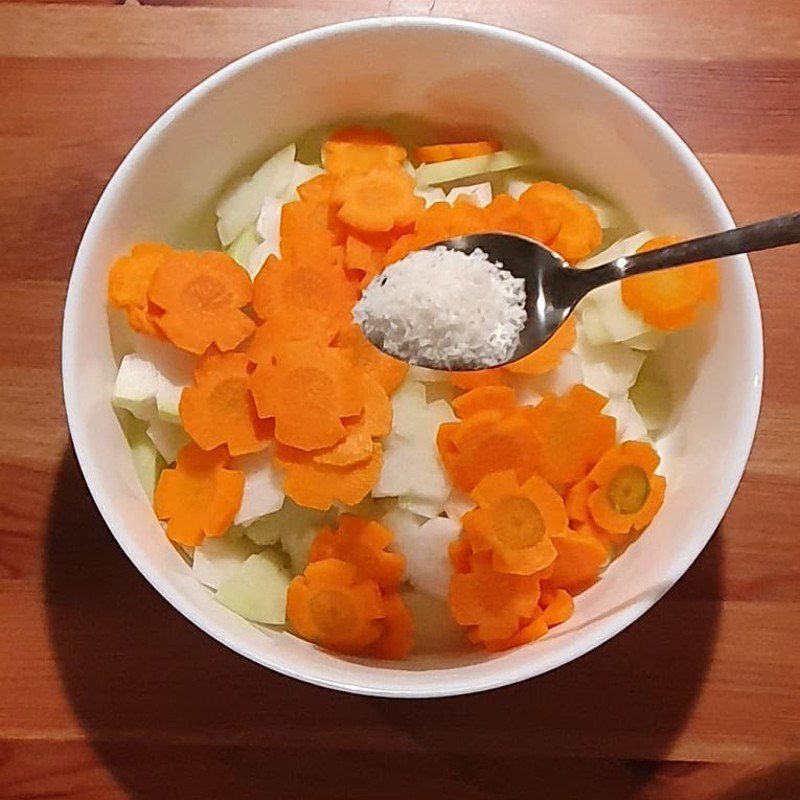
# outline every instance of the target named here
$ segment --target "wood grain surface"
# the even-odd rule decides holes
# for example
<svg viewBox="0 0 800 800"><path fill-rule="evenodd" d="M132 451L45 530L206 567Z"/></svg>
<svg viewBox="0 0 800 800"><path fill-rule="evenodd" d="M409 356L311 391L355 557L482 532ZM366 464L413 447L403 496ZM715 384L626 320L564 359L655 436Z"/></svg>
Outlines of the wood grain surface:
<svg viewBox="0 0 800 800"><path fill-rule="evenodd" d="M438 701L400 702L340 695L285 679L237 658L195 629L149 588L113 542L93 507L70 450L60 392L59 347L62 306L72 260L84 225L108 177L135 140L166 107L209 72L257 46L298 31L347 18L395 14L454 16L511 26L566 47L614 74L650 102L697 151L741 223L800 207L800 3L796 0L237 0L34 3L0 1L0 584L0 798L179 798L546 798L550 800L744 800L800 797L800 524L800 364L797 325L800 296L800 254L796 248L753 256L766 332L766 380L759 432L746 475L720 530L684 579L645 617L601 649L541 679L479 696Z"/></svg>

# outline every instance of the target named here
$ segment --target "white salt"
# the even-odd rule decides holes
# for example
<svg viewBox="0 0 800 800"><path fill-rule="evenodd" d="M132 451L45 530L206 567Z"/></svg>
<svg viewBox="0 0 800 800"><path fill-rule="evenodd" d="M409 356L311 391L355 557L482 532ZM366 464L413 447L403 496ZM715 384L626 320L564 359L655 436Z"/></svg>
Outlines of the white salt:
<svg viewBox="0 0 800 800"><path fill-rule="evenodd" d="M510 360L519 345L521 332L526 321L524 280L513 276L479 249L469 254L442 247L412 253L389 267L369 284L353 311L354 317L369 340L386 352L410 363L442 369L472 369L496 366Z"/></svg>

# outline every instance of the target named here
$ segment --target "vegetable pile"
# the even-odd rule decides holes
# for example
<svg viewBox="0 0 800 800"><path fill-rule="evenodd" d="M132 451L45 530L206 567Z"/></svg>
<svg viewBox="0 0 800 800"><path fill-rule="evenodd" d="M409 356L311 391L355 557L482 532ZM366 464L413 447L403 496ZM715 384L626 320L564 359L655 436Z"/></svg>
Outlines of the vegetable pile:
<svg viewBox="0 0 800 800"><path fill-rule="evenodd" d="M579 269L675 240L643 233L625 237L618 215L600 200L547 180L531 180L536 158L491 141L422 144L410 152L386 131L349 127L331 134L321 147L320 164L301 164L290 144L220 200L217 210L221 251L193 252L153 243L139 243L112 265L107 283L112 343L120 360L113 398L140 477L169 538L184 550L196 576L221 603L252 622L289 627L301 637L328 650L380 659L402 659L414 650L414 596L443 600L468 641L493 653L533 641L573 615L574 597L597 581L605 567L638 537L658 512L667 489L655 443L670 419L669 390L658 356L668 334L700 320L718 293L716 267L708 262L630 279L592 293L545 347L510 365L476 372L440 373L398 362L370 345L351 315L366 286L389 265L416 249L450 237L486 231L514 232L542 241Z"/></svg>

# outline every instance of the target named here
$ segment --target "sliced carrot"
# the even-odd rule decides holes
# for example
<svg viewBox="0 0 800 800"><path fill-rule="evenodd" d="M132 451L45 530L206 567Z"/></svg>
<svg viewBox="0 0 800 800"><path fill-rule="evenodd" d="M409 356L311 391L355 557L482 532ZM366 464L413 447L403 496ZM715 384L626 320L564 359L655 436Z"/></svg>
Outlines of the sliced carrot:
<svg viewBox="0 0 800 800"><path fill-rule="evenodd" d="M537 471L554 486L574 483L582 479L605 452L614 444L616 433L616 424L614 419L600 413L608 401L602 396L580 384L575 386L563 397L547 396L534 408L528 409L530 418L541 442L541 457Z"/></svg>
<svg viewBox="0 0 800 800"><path fill-rule="evenodd" d="M460 523L474 553L491 552L493 568L499 572L526 575L533 575L550 566L556 557L557 552L551 541L552 536L563 533L567 527L567 518L562 499L548 483L535 474L520 486L513 470L486 475L471 493L479 506L463 516Z"/></svg>
<svg viewBox="0 0 800 800"><path fill-rule="evenodd" d="M159 338L164 338L159 326L150 312L148 301L148 289L156 269L174 252L168 246L154 243L142 243L134 246L129 256L124 256L116 260L109 271L108 282L108 299L111 306L125 310L130 326L135 330Z"/></svg>
<svg viewBox="0 0 800 800"><path fill-rule="evenodd" d="M528 205L524 205L507 194L500 194L495 196L484 211L487 221L486 230L498 231L521 235L549 245L556 236L561 224L559 218L541 213L536 209Z"/></svg>
<svg viewBox="0 0 800 800"><path fill-rule="evenodd" d="M429 145L419 146L414 151L414 160L420 163L436 163L454 159L469 158L493 153L501 149L500 142L492 140Z"/></svg>
<svg viewBox="0 0 800 800"><path fill-rule="evenodd" d="M386 551L394 538L392 533L378 522L349 514L344 514L340 517L337 529L323 528L317 535L312 546L309 558L311 562L331 558L336 558L356 566L360 576L376 582L384 593L397 591L405 569L405 558L402 554Z"/></svg>
<svg viewBox="0 0 800 800"><path fill-rule="evenodd" d="M452 403L453 410L459 418L464 419L474 414L482 411L493 410L503 413L513 411L516 407L515 392L511 387L496 385L475 388L455 398Z"/></svg>
<svg viewBox="0 0 800 800"><path fill-rule="evenodd" d="M344 439L332 447L313 451L313 460L316 464L340 467L354 467L370 460L375 449L375 442L364 424L362 416L357 422L344 424L347 432Z"/></svg>
<svg viewBox="0 0 800 800"><path fill-rule="evenodd" d="M658 453L646 442L627 441L605 453L589 474L589 478L598 487L589 495L588 506L596 525L611 533L624 534L633 530L640 531L650 523L663 502L666 484L664 477L654 474L659 462Z"/></svg>
<svg viewBox="0 0 800 800"><path fill-rule="evenodd" d="M468 541L464 538L459 538L452 541L448 547L448 555L452 568L456 574L465 574L473 570L471 562L472 550Z"/></svg>
<svg viewBox="0 0 800 800"><path fill-rule="evenodd" d="M564 589L554 589L556 590L542 588L540 600L540 605L542 609L542 617L545 623L550 627L567 621L572 615L574 611L574 601L570 594Z"/></svg>
<svg viewBox="0 0 800 800"><path fill-rule="evenodd" d="M385 251L381 248L373 245L356 236L348 236L345 243L344 260L345 273L349 280L355 281L363 290L382 270Z"/></svg>
<svg viewBox="0 0 800 800"><path fill-rule="evenodd" d="M322 147L324 167L331 175L340 175L350 172L366 172L379 167L396 166L403 162L407 154L405 148L398 144L396 139L390 133L377 129L367 129L357 126L353 126L336 131Z"/></svg>
<svg viewBox="0 0 800 800"><path fill-rule="evenodd" d="M558 554L555 560L552 573L546 584L547 590L564 589L571 594L579 592L596 582L602 570L608 562L608 553L605 545L584 528L579 531L569 530L552 538Z"/></svg>
<svg viewBox="0 0 800 800"><path fill-rule="evenodd" d="M364 407L364 382L359 379L358 373L341 352L334 348L323 348L307 342L294 342L286 345L276 358L276 363L260 363L251 377L250 385L259 417L275 419L275 438L281 443L304 450L312 450L331 446L342 440L347 433L342 419L359 415Z"/></svg>
<svg viewBox="0 0 800 800"><path fill-rule="evenodd" d="M290 584L287 593L287 616L295 630L305 639L332 650L345 653L359 653L378 639L384 631L384 604L377 584L360 576L355 566L333 558L308 564L302 576L295 577Z"/></svg>
<svg viewBox="0 0 800 800"><path fill-rule="evenodd" d="M500 652L529 643L545 635L549 629L544 613L538 612L533 618L522 622L518 631L509 637L502 639L485 640L481 643L488 652ZM474 643L478 643L477 637Z"/></svg>
<svg viewBox="0 0 800 800"><path fill-rule="evenodd" d="M540 590L539 581L533 577L500 573L492 571L477 571L463 574L455 574L451 580L448 600L453 617L459 625L475 628L475 635L482 641L504 639L518 632L521 619L531 619L537 613Z"/></svg>
<svg viewBox="0 0 800 800"><path fill-rule="evenodd" d="M589 509L589 498L598 486L587 476L570 487L566 496L565 506L569 519L573 522L584 523L591 519L591 515Z"/></svg>
<svg viewBox="0 0 800 800"><path fill-rule="evenodd" d="M495 411L479 412L458 423L441 424L437 437L437 444L442 461L455 486L462 491L471 492L480 480L491 473L514 469L519 481L525 481L538 469L540 448L539 436L524 409L518 409L509 414L502 415Z"/></svg>
<svg viewBox="0 0 800 800"><path fill-rule="evenodd" d="M207 354L195 369L195 386L184 388L179 406L182 423L189 436L204 450L210 450L226 444L231 455L240 455L260 451L268 445L271 437L271 425L258 417L249 387L248 357L243 353Z"/></svg>
<svg viewBox="0 0 800 800"><path fill-rule="evenodd" d="M576 337L576 331L574 319L570 317L560 326L549 340L543 345L517 361L505 365L503 369L515 374L538 375L551 371L557 367L565 353L575 345Z"/></svg>
<svg viewBox="0 0 800 800"><path fill-rule="evenodd" d="M326 203L329 201L331 192L335 183L335 177L328 173L323 173L298 186L296 190L298 195L302 201L313 203Z"/></svg>
<svg viewBox="0 0 800 800"><path fill-rule="evenodd" d="M384 623L385 629L381 636L367 649L367 655L375 658L391 660L399 660L405 658L413 647L414 642L413 633L414 626L412 617L399 595L394 593L383 596Z"/></svg>
<svg viewBox="0 0 800 800"><path fill-rule="evenodd" d="M167 521L167 536L173 541L186 546L195 546L201 543L205 536L222 536L230 527L241 503L244 486L244 475L240 471L229 469L230 456L225 446L206 452L193 443L184 447L178 454L176 466L162 471L156 489L154 500L155 513L160 520Z"/></svg>
<svg viewBox="0 0 800 800"><path fill-rule="evenodd" d="M324 348L329 346L336 334L335 323L326 317L318 316L304 317L300 326L296 320L287 315L280 314L258 326L247 348L247 356L250 364L274 363L279 352L288 344L299 342Z"/></svg>
<svg viewBox="0 0 800 800"><path fill-rule="evenodd" d="M276 448L275 463L286 471L284 478L284 492L298 505L321 510L328 510L336 500L347 506L355 506L364 499L374 487L379 477L383 460L381 443L374 442L371 456L366 462L346 467L338 467L333 465L317 463L311 453L280 445Z"/></svg>
<svg viewBox="0 0 800 800"><path fill-rule="evenodd" d="M173 344L192 353L201 354L213 345L223 352L234 349L254 332L256 325L242 310L252 299L253 287L247 272L226 254L219 252L203 252L176 251L156 267L148 289L148 300L164 312L158 319L158 325Z"/></svg>
<svg viewBox="0 0 800 800"><path fill-rule="evenodd" d="M400 167L380 167L365 173L349 173L341 177L334 187L331 197L332 203L337 206L339 219L358 230L369 232L380 232L410 224L416 220L424 208L424 200L414 194L414 179Z"/></svg>
<svg viewBox="0 0 800 800"><path fill-rule="evenodd" d="M453 384L459 388L467 390L487 386L498 386L507 385L507 380L502 369L498 368L470 371L454 371L449 374L450 379Z"/></svg>
<svg viewBox="0 0 800 800"><path fill-rule="evenodd" d="M406 377L408 370L408 365L387 355L369 342L358 325L352 323L342 328L335 337L334 346L344 350L356 368L361 372L372 377L379 383L387 394L393 393Z"/></svg>
<svg viewBox="0 0 800 800"><path fill-rule="evenodd" d="M386 392L376 379L367 373L362 376L364 403L364 409L362 413L362 420L365 428L372 436L380 438L390 435L393 414L392 405Z"/></svg>
<svg viewBox="0 0 800 800"><path fill-rule="evenodd" d="M687 327L694 323L703 305L713 303L717 297L719 280L717 264L711 260L680 267L627 278L622 283L621 288L623 303L632 310L639 312L647 323L662 330L671 331ZM643 252L660 248L678 242L677 237L657 237L645 243L637 252Z"/></svg>
<svg viewBox="0 0 800 800"><path fill-rule="evenodd" d="M485 209L480 208L470 203L457 203L453 205L442 201L433 204L422 212L416 222L416 232L426 245L457 236L469 234L487 230L487 217Z"/></svg>

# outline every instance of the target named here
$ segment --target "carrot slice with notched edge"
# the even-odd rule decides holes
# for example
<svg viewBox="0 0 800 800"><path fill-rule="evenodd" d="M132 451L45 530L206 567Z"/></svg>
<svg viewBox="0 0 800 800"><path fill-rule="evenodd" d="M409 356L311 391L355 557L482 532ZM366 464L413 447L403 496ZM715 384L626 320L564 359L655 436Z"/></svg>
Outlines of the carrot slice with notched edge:
<svg viewBox="0 0 800 800"><path fill-rule="evenodd" d="M202 253L176 251L156 268L148 289L148 300L164 312L157 319L157 324L173 344L192 353L203 354L212 344L224 352L234 349L255 331L255 324L242 310L252 299L253 287L247 272L225 253L211 251Z"/></svg>
<svg viewBox="0 0 800 800"><path fill-rule="evenodd" d="M408 365L387 355L368 341L360 327L354 323L344 327L338 332L334 341L334 346L343 350L357 369L365 374L374 378L382 387L387 394L392 394L404 380L408 372Z"/></svg>
<svg viewBox="0 0 800 800"><path fill-rule="evenodd" d="M297 576L291 581L287 593L287 615L293 627L304 638L326 648L345 653L358 653L376 641L384 631L385 627L382 621L385 615L384 604L377 584L360 576L356 567L338 559L331 558L307 564L303 576Z"/></svg>
<svg viewBox="0 0 800 800"><path fill-rule="evenodd" d="M662 476L654 474L660 460L654 449L645 442L627 441L605 453L589 474L589 479L598 486L590 495L588 503L593 520L598 526L611 533L624 534L632 530L640 531L650 523L663 502L667 482Z"/></svg>
<svg viewBox="0 0 800 800"><path fill-rule="evenodd" d="M318 533L312 545L309 558L311 562L331 558L336 558L355 565L361 577L375 581L384 593L396 591L402 579L405 568L405 557L398 553L388 552L386 548L390 545L394 538L392 533L380 523L350 514L342 514L336 531L327 526Z"/></svg>
<svg viewBox="0 0 800 800"><path fill-rule="evenodd" d="M504 365L503 369L515 374L536 375L543 374L556 368L566 352L572 349L576 340L576 329L574 319L570 317L560 326L549 340L543 345L517 361Z"/></svg>
<svg viewBox="0 0 800 800"><path fill-rule="evenodd" d="M572 615L574 611L574 602L572 597L565 589L546 589L542 587L539 604L542 609L542 618L549 627L560 624L568 620Z"/></svg>
<svg viewBox="0 0 800 800"><path fill-rule="evenodd" d="M549 589L564 589L573 594L582 591L597 581L602 570L608 562L608 551L604 544L586 528L582 527L579 531L569 530L552 538L558 554L553 564L553 572L544 585Z"/></svg>
<svg viewBox="0 0 800 800"><path fill-rule="evenodd" d="M326 203L329 201L331 192L335 182L335 177L328 173L323 173L298 186L296 190L298 195L302 201L313 203Z"/></svg>
<svg viewBox="0 0 800 800"><path fill-rule="evenodd" d="M274 459L276 464L285 470L283 492L299 505L320 510L328 510L336 500L348 506L353 506L361 502L377 483L382 465L382 448L379 442L374 442L370 459L356 465L341 467L316 462L313 454L278 444Z"/></svg>
<svg viewBox="0 0 800 800"><path fill-rule="evenodd" d="M184 388L179 405L181 420L187 433L203 450L211 450L224 444L232 455L241 455L260 451L269 444L273 425L259 418L249 388L248 358L244 353L206 354L195 370L195 386Z"/></svg>
<svg viewBox="0 0 800 800"><path fill-rule="evenodd" d="M350 234L345 241L344 260L345 275L363 289L382 271L385 250Z"/></svg>
<svg viewBox="0 0 800 800"><path fill-rule="evenodd" d="M455 159L469 158L493 153L501 149L500 142L493 140L482 140L478 141L452 143L418 146L414 151L414 160L420 163L435 163Z"/></svg>
<svg viewBox="0 0 800 800"><path fill-rule="evenodd" d="M529 643L545 635L549 629L543 613L538 609L533 618L521 622L518 631L510 636L503 639L481 640L477 632L470 631L468 636L473 643L481 643L488 652L500 652Z"/></svg>
<svg viewBox="0 0 800 800"><path fill-rule="evenodd" d="M452 383L457 387L466 390L474 389L485 386L497 386L508 385L506 377L501 368L493 368L489 369L470 371L454 371L450 372L449 377Z"/></svg>
<svg viewBox="0 0 800 800"><path fill-rule="evenodd" d="M150 312L148 301L148 288L156 270L173 252L171 248L163 244L149 243L142 243L134 246L129 255L121 257L115 261L109 272L108 281L108 299L111 306L125 310L130 327L139 332L163 339L164 335Z"/></svg>
<svg viewBox="0 0 800 800"><path fill-rule="evenodd" d="M616 424L614 419L601 413L607 402L606 398L579 383L561 398L549 394L536 406L528 410L532 424L541 441L540 458L537 471L548 481L555 486L574 483L583 478L605 452L614 444L616 433Z"/></svg>
<svg viewBox="0 0 800 800"><path fill-rule="evenodd" d="M324 348L330 345L336 333L334 324L331 320L318 316L304 318L302 326L288 316L280 315L258 326L247 348L246 353L250 364L274 363L278 354L289 343L306 343L310 346Z"/></svg>
<svg viewBox="0 0 800 800"><path fill-rule="evenodd" d="M509 414L501 414L496 411L484 411L476 413L457 423L447 423L440 425L437 437L437 445L442 461L455 486L462 491L471 492L481 479L488 474L513 469L520 481L525 481L536 471L539 463L540 441L525 409L519 408Z"/></svg>
<svg viewBox="0 0 800 800"><path fill-rule="evenodd" d="M206 452L193 443L184 447L178 454L176 466L162 471L155 493L154 502L155 513L159 519L167 521L167 536L173 541L186 546L200 545L205 536L221 536L227 532L241 503L244 487L244 473L229 468L230 456L226 448L222 447Z"/></svg>
<svg viewBox="0 0 800 800"><path fill-rule="evenodd" d="M496 385L475 388L455 398L452 403L453 410L459 418L464 419L478 412L492 410L504 413L513 411L516 407L516 402L514 390L507 386Z"/></svg>
<svg viewBox="0 0 800 800"><path fill-rule="evenodd" d="M406 158L407 152L390 133L379 129L368 129L358 126L353 126L337 130L324 144L322 150L323 161L326 171L333 175L341 175L348 172L366 172L376 168L399 165Z"/></svg>
<svg viewBox="0 0 800 800"><path fill-rule="evenodd" d="M364 173L349 173L338 179L331 196L331 201L338 209L337 214L340 220L358 230L369 232L382 232L414 223L424 208L424 200L414 194L414 179L400 167L383 167Z"/></svg>
<svg viewBox="0 0 800 800"><path fill-rule="evenodd" d="M411 650L414 643L413 632L414 626L412 617L398 593L391 593L383 596L385 630L377 640L367 649L366 654L375 658L391 660L398 660L404 658Z"/></svg>
<svg viewBox="0 0 800 800"><path fill-rule="evenodd" d="M250 385L259 417L275 419L275 438L281 443L307 451L331 446L342 440L347 432L342 418L358 416L364 407L364 383L353 366L340 351L334 348L325 348L306 342L287 343L278 354L274 363L260 363L251 377Z"/></svg>
<svg viewBox="0 0 800 800"><path fill-rule="evenodd" d="M486 475L472 491L472 496L478 504L477 508L466 513L461 520L463 530L474 553L491 552L493 569L499 572L526 575L538 573L552 564L557 554L550 537L564 532L567 527L567 518L561 498L548 483L535 474L520 486L513 470Z"/></svg>
<svg viewBox="0 0 800 800"><path fill-rule="evenodd" d="M624 304L633 311L641 313L645 322L661 330L672 331L687 327L696 321L701 306L714 302L718 293L719 278L717 264L712 261L705 261L668 270L630 277L621 282L621 291ZM677 243L678 237L658 237L648 241L636 251L640 253Z"/></svg>
<svg viewBox="0 0 800 800"><path fill-rule="evenodd" d="M524 205L514 198L507 194L499 194L483 209L487 220L487 229L525 236L548 245L556 237L561 224L560 220L552 216L542 213L537 209L529 205Z"/></svg>

